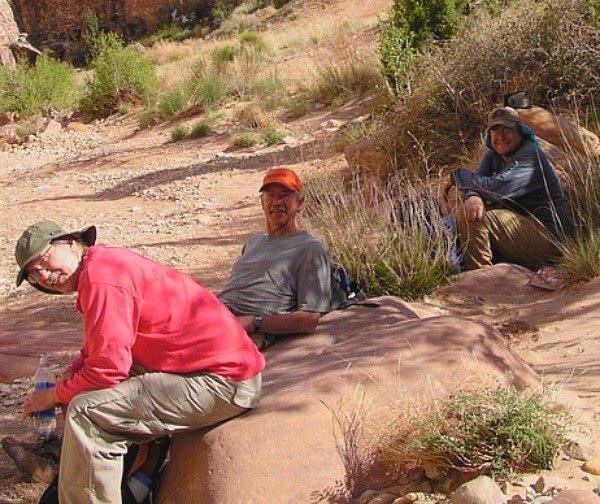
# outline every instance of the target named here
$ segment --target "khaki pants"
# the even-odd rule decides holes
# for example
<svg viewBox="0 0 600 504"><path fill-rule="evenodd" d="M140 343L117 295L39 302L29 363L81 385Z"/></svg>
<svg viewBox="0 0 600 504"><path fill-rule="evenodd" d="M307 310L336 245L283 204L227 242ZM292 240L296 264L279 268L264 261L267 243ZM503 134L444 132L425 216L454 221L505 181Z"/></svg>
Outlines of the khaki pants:
<svg viewBox="0 0 600 504"><path fill-rule="evenodd" d="M121 483L123 468L123 458L130 444L144 442L181 431L208 427L237 416L255 404L260 394L261 382L260 374L246 381L234 382L216 375L206 374L182 375L163 373L148 373L125 380L114 388L91 391L77 395L70 403L66 414L59 474L59 499L61 504L73 504L96 503L121 504Z"/></svg>
<svg viewBox="0 0 600 504"><path fill-rule="evenodd" d="M559 251L556 244L556 240L549 237L544 227L535 218L522 215L507 209L486 210L483 221L468 222L463 208L457 211L457 226L462 245L462 252L465 268L469 270L481 268L492 264L493 251L498 252L505 261L531 268L536 269L556 257Z"/></svg>

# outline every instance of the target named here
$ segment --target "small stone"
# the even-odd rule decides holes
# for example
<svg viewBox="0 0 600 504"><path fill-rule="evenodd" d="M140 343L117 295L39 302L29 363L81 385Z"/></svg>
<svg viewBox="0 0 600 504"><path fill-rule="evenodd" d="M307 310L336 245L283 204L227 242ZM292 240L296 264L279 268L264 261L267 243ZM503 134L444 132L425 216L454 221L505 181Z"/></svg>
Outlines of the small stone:
<svg viewBox="0 0 600 504"><path fill-rule="evenodd" d="M369 504L392 504L396 499L396 495L388 493L381 493L374 498L369 501Z"/></svg>
<svg viewBox="0 0 600 504"><path fill-rule="evenodd" d="M537 497L537 493L534 488L530 486L526 488L526 493L525 500L529 502L531 502Z"/></svg>
<svg viewBox="0 0 600 504"><path fill-rule="evenodd" d="M368 504L370 500L376 496L377 496L377 492L373 490L366 490L366 491L362 493L358 500L358 504Z"/></svg>
<svg viewBox="0 0 600 504"><path fill-rule="evenodd" d="M526 501L519 495L513 495L507 502L507 504L522 504Z"/></svg>
<svg viewBox="0 0 600 504"><path fill-rule="evenodd" d="M590 446L589 442L581 438L573 437L567 441L562 450L565 455L578 460L585 461L594 456L594 450Z"/></svg>
<svg viewBox="0 0 600 504"><path fill-rule="evenodd" d="M449 499L452 504L504 504L507 499L495 482L487 476L480 476L462 485L456 490L449 495Z"/></svg>
<svg viewBox="0 0 600 504"><path fill-rule="evenodd" d="M539 477L534 483L530 485L539 495L543 492L545 486L545 482L543 477Z"/></svg>
<svg viewBox="0 0 600 504"><path fill-rule="evenodd" d="M585 481L589 482L590 480L591 479L587 476L583 476L582 479L584 481Z"/></svg>

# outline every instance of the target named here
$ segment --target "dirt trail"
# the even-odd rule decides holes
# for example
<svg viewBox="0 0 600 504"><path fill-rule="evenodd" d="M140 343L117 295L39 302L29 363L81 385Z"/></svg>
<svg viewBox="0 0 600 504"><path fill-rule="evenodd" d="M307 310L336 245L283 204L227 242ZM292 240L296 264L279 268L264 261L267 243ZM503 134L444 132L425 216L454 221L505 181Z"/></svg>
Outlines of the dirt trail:
<svg viewBox="0 0 600 504"><path fill-rule="evenodd" d="M315 111L301 120L286 125L298 141L290 145L230 152L226 126L204 139L170 143L170 124L140 131L134 116L114 117L91 126L85 133L63 133L12 152L0 152L0 382L8 383L16 378L30 376L40 351L52 351L55 363L64 363L79 346L81 322L73 307L73 297L51 298L29 287L15 288L14 242L26 225L46 217L54 220L73 230L96 223L100 242L126 246L192 274L207 286L217 291L223 284L246 236L263 228L257 189L265 170L276 164L288 164L304 174L345 167L344 157L330 151L328 135L320 125L331 119L348 121L365 113L362 104L352 103L336 111ZM600 349L595 339L600 300L597 282L556 295L543 294L522 290L519 297L499 291L468 297L461 288L424 301L423 311L458 313L487 320L504 329L526 360L551 379L561 380L584 400L588 414L600 413L600 386L597 378ZM268 32L272 38L281 31L293 35L307 20L319 18L319 30L326 32L346 23L359 43L374 44L373 25L391 1L361 2L344 1L312 2L293 19L279 21ZM35 502L40 486L21 484L4 453L0 453L0 502ZM0 436L25 432L26 424L18 419L20 401L10 404L5 395L0 396ZM307 57L279 61L280 68L292 68L309 63ZM565 477L582 478L570 468Z"/></svg>

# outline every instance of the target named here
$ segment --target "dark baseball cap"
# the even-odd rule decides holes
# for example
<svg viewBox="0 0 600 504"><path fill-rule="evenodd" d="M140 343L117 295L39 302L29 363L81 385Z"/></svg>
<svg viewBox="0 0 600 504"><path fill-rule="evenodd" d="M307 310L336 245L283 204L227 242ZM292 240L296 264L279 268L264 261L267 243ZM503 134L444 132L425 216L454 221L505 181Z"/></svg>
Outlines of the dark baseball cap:
<svg viewBox="0 0 600 504"><path fill-rule="evenodd" d="M59 225L52 221L45 220L36 223L30 226L25 230L17 241L15 249L15 259L20 269L16 279L16 285L18 286L27 278L27 265L44 251L48 244L58 239L65 238L72 238L80 240L87 246L95 244L97 231L95 226L89 226L80 231L70 232L64 231ZM44 292L49 292L49 291L34 284L35 287Z"/></svg>

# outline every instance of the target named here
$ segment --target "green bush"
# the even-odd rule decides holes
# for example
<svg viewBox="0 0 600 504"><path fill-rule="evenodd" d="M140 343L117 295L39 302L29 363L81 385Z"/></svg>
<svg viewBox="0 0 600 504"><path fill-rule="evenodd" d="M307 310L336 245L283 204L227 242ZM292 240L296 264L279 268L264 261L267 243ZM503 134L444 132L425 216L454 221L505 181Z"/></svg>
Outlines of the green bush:
<svg viewBox="0 0 600 504"><path fill-rule="evenodd" d="M191 30L174 21L170 21L170 22L161 26L154 32L140 41L145 45L151 46L160 41L180 41L185 39L191 35Z"/></svg>
<svg viewBox="0 0 600 504"><path fill-rule="evenodd" d="M171 132L171 139L174 143L175 142L181 141L185 139L189 136L189 132L188 128L182 125L179 125L174 128Z"/></svg>
<svg viewBox="0 0 600 504"><path fill-rule="evenodd" d="M285 136L285 132L277 127L277 126L272 124L267 127L264 132L263 135L264 142L269 146L274 145L281 144Z"/></svg>
<svg viewBox="0 0 600 504"><path fill-rule="evenodd" d="M397 433L384 449L398 467L408 469L435 467L442 477L451 469L473 474L487 474L506 477L514 473L551 468L554 460L565 440L566 427L569 420L567 415L549 403L539 394L520 396L514 389L500 387L470 392L462 391L454 394L425 417L414 418L401 425L397 425Z"/></svg>
<svg viewBox="0 0 600 504"><path fill-rule="evenodd" d="M211 55L211 59L213 66L217 72L221 72L225 71L226 66L233 62L238 51L237 47L233 44L224 44L217 47L212 51Z"/></svg>
<svg viewBox="0 0 600 504"><path fill-rule="evenodd" d="M459 30L462 25L466 0L395 0L387 16L380 25L381 35L379 45L379 52L384 74L392 90L398 90L406 68L407 60L413 54L424 50L428 44L435 40L439 41L451 39Z"/></svg>
<svg viewBox="0 0 600 504"><path fill-rule="evenodd" d="M299 94L291 97L284 102L285 109L287 114L290 119L296 119L304 116L311 110L312 102L304 92Z"/></svg>
<svg viewBox="0 0 600 504"><path fill-rule="evenodd" d="M79 93L74 80L74 69L69 65L55 60L45 53L37 57L36 64L32 68L24 61L19 61L15 70L0 66L0 113L12 111L19 113L21 117L26 117L50 107L60 110L70 109L76 105Z"/></svg>
<svg viewBox="0 0 600 504"><path fill-rule="evenodd" d="M98 37L98 55L90 63L93 75L87 84L87 92L81 102L82 110L92 113L109 113L115 110L119 103L148 103L156 94L158 87L158 82L155 69L151 62L132 47L124 47L123 42L119 36L111 33L103 34Z"/></svg>
<svg viewBox="0 0 600 504"><path fill-rule="evenodd" d="M158 110L161 118L171 120L183 111L188 106L188 95L182 88L176 88L168 91L161 99L158 105Z"/></svg>
<svg viewBox="0 0 600 504"><path fill-rule="evenodd" d="M201 121L194 124L189 135L194 138L199 138L204 137L210 134L211 128L209 124L205 122Z"/></svg>
<svg viewBox="0 0 600 504"><path fill-rule="evenodd" d="M259 52L269 52L269 46L265 39L261 35L254 31L250 30L244 30L239 36L239 40L242 48L245 47L249 47Z"/></svg>
<svg viewBox="0 0 600 504"><path fill-rule="evenodd" d="M237 148L248 148L253 146L257 144L257 138L255 134L251 132L241 132L234 135L232 139L232 145Z"/></svg>
<svg viewBox="0 0 600 504"><path fill-rule="evenodd" d="M207 111L211 109L227 95L227 83L224 75L217 73L207 73L192 82L193 91L192 92L193 99L202 106L203 110Z"/></svg>

